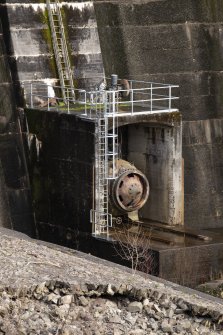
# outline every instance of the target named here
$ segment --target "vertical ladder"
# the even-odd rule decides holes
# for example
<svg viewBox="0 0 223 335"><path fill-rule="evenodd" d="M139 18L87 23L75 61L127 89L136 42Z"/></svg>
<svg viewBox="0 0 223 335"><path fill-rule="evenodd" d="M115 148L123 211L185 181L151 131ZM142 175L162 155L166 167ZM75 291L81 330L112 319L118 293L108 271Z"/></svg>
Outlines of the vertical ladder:
<svg viewBox="0 0 223 335"><path fill-rule="evenodd" d="M97 130L96 135L97 141L95 157L96 174L95 183L95 196L96 200L95 209L91 211L91 222L93 223L93 227L94 235L98 236L101 235L108 235L108 229L112 224L112 216L108 212L108 180L106 177L107 170L106 172L106 139L107 119L102 115L97 117Z"/></svg>
<svg viewBox="0 0 223 335"><path fill-rule="evenodd" d="M75 100L74 86L73 81L73 76L70 63L65 35L63 22L58 0L46 0L48 12L53 44L54 53L58 71L60 82L61 87L62 85L62 94L65 104L70 99Z"/></svg>
<svg viewBox="0 0 223 335"><path fill-rule="evenodd" d="M107 234L108 236L109 229L112 225L112 216L109 212L108 203L108 185L109 179L116 179L116 161L118 157L118 142L117 123L117 119L116 110L114 110L115 104L111 104L106 95L104 110L100 111L97 115L97 133L96 164L96 181L95 185L96 193L96 209L91 211L91 221L94 225L94 235ZM110 123L111 129L109 132L109 118L111 121ZM112 98L116 97L112 94ZM108 94L110 95L110 91Z"/></svg>
<svg viewBox="0 0 223 335"><path fill-rule="evenodd" d="M99 118L98 121L98 186L98 206L100 215L98 221L101 227L101 229L100 227L101 232L107 232L108 228L109 224L110 225L109 221L108 210L108 181L106 178L106 166L105 162L106 148L106 135L107 123L107 119L103 118Z"/></svg>
<svg viewBox="0 0 223 335"><path fill-rule="evenodd" d="M107 125L107 127L105 135L106 137L106 147L105 164L107 168L106 174L106 178L109 179L115 179L117 176L116 172L117 174L116 164L118 157L118 117L117 113L118 103L118 92L114 91L111 91L107 93L109 94L108 98L108 105L105 111L105 116L109 121L110 119L110 128L109 130ZM108 125L108 121L107 124Z"/></svg>

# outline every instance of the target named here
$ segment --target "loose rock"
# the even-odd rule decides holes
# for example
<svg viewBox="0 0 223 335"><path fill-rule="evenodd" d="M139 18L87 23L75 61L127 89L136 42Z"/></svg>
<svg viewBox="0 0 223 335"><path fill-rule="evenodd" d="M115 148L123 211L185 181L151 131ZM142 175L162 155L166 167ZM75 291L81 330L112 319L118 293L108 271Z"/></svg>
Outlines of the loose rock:
<svg viewBox="0 0 223 335"><path fill-rule="evenodd" d="M142 310L143 306L141 302L133 301L135 302L131 302L128 306L128 311L132 313L142 312Z"/></svg>
<svg viewBox="0 0 223 335"><path fill-rule="evenodd" d="M87 300L84 296L80 296L79 299L79 301L80 305L85 306L87 306L89 303L88 298Z"/></svg>

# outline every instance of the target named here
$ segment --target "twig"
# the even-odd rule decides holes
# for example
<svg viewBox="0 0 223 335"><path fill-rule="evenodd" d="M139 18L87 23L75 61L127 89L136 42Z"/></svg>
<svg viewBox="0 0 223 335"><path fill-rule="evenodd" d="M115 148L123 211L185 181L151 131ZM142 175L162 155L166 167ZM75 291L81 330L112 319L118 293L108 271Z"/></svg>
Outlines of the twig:
<svg viewBox="0 0 223 335"><path fill-rule="evenodd" d="M132 223L131 227L124 225L120 231L114 230L114 238L116 239L117 247L115 242L114 247L118 255L123 259L129 262L131 262L132 274L135 275L137 269L141 269L142 271L147 272L151 271L151 254L149 250L150 248L151 232L150 235L145 236L141 225Z"/></svg>
<svg viewBox="0 0 223 335"><path fill-rule="evenodd" d="M56 267L61 268L61 266L57 264L49 262L43 262L31 261L27 263L26 266L26 267L30 265L31 264L40 264L51 265Z"/></svg>

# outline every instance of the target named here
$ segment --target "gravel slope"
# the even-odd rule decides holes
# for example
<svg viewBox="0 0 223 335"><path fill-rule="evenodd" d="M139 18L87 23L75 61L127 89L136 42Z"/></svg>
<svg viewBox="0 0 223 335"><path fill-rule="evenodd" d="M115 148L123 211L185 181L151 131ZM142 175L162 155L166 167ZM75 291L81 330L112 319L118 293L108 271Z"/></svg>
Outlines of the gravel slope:
<svg viewBox="0 0 223 335"><path fill-rule="evenodd" d="M131 334L139 335L146 334L191 334L195 335L206 334L223 334L223 306L220 300L206 297L195 292L182 289L176 285L171 285L165 281L159 282L148 276L139 273L132 275L130 271L122 267L81 253L58 247L47 246L33 240L15 237L9 233L2 233L0 237L0 334L17 335L47 334L66 335L110 334L114 335Z"/></svg>

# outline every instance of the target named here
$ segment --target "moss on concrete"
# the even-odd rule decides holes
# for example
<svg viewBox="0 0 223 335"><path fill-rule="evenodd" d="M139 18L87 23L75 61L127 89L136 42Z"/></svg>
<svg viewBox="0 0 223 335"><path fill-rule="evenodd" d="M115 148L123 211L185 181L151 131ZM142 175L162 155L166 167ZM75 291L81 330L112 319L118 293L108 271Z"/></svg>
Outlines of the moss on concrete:
<svg viewBox="0 0 223 335"><path fill-rule="evenodd" d="M67 48L69 60L70 62L71 68L71 70L73 66L72 61L72 52L69 42L69 36L67 26L67 19L66 12L64 8L61 8L61 13L63 22L65 37L67 42L66 45L67 43ZM73 78L73 83L75 88L79 87L78 86L78 81L74 79Z"/></svg>
<svg viewBox="0 0 223 335"><path fill-rule="evenodd" d="M52 55L50 59L49 58L50 66L51 70L54 76L54 77L58 78L58 73L55 59L53 47L52 36L49 22L49 18L47 9L45 9L43 13L41 18L43 23L45 24L47 28L43 30L42 31L43 38L46 42L49 48L51 55Z"/></svg>

